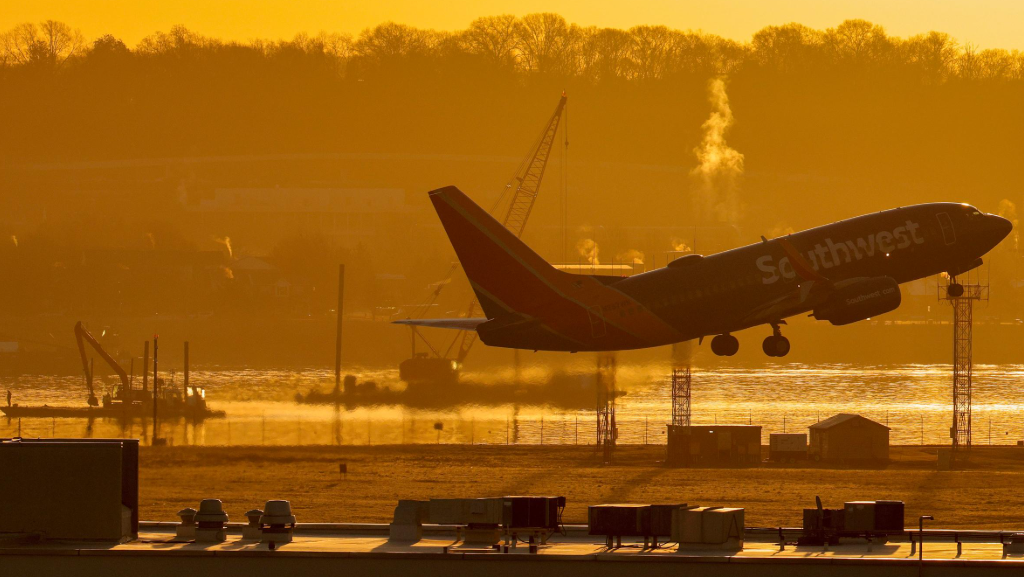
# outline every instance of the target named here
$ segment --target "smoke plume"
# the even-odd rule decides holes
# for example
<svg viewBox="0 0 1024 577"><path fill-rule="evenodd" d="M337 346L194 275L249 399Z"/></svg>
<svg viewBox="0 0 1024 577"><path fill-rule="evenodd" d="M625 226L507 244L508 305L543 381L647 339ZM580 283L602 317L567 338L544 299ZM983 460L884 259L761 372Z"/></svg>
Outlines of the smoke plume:
<svg viewBox="0 0 1024 577"><path fill-rule="evenodd" d="M230 267L224 266L222 265L221 267L224 279L234 279L233 271Z"/></svg>
<svg viewBox="0 0 1024 577"><path fill-rule="evenodd" d="M1019 248L1018 218L1016 208L1014 203L1007 199L1003 199L999 202L998 209L998 215L1012 222L1013 228L1012 234L1009 236L1012 240L1014 251Z"/></svg>
<svg viewBox="0 0 1024 577"><path fill-rule="evenodd" d="M18 240L16 236L17 235L11 235L11 239L16 249L19 245Z"/></svg>
<svg viewBox="0 0 1024 577"><path fill-rule="evenodd" d="M576 247L579 254L582 257L591 265L595 266L600 264L599 257L599 248L596 242L592 239L587 238L578 241Z"/></svg>
<svg viewBox="0 0 1024 577"><path fill-rule="evenodd" d="M711 80L708 85L709 99L712 106L712 113L702 126L703 136L700 145L694 149L699 165L689 172L693 185L696 216L702 220L735 223L740 219L742 208L739 197L740 182L744 171L744 155L729 146L724 137L734 121L727 94L725 80L720 77Z"/></svg>

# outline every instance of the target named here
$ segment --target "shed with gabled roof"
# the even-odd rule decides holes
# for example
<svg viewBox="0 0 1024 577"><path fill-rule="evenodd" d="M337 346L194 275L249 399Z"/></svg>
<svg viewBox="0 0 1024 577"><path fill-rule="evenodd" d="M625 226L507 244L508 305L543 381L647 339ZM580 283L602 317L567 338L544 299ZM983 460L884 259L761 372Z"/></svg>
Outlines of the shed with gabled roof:
<svg viewBox="0 0 1024 577"><path fill-rule="evenodd" d="M841 413L819 422L809 427L809 454L813 459L834 462L852 462L887 461L889 457L889 427L856 414Z"/></svg>

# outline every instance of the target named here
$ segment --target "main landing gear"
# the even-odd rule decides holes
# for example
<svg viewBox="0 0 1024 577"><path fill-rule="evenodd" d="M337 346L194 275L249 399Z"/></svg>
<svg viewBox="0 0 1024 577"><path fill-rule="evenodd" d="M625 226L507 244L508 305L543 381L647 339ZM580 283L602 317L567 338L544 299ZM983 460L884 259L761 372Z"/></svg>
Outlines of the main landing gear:
<svg viewBox="0 0 1024 577"><path fill-rule="evenodd" d="M718 335L713 338L711 342L711 349L714 354L720 356L734 356L738 350L739 346L738 339L730 334L726 333L727 334Z"/></svg>
<svg viewBox="0 0 1024 577"><path fill-rule="evenodd" d="M762 347L765 354L770 357L783 357L787 355L790 350L790 343L788 339L782 335L778 323L772 323L773 333L772 335L764 339Z"/></svg>

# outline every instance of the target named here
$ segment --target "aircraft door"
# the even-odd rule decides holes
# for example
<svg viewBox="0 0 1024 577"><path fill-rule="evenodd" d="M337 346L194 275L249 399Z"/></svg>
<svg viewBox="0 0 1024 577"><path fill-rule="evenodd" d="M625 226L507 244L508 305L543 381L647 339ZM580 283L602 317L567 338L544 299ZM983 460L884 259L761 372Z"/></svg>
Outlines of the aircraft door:
<svg viewBox="0 0 1024 577"><path fill-rule="evenodd" d="M947 213L943 212L936 215L936 216L939 223L944 241L946 245L951 245L956 242L955 233L951 219Z"/></svg>
<svg viewBox="0 0 1024 577"><path fill-rule="evenodd" d="M606 336L606 327L603 315L603 311L601 306L596 306L588 308L588 316L591 327L592 337L597 338Z"/></svg>

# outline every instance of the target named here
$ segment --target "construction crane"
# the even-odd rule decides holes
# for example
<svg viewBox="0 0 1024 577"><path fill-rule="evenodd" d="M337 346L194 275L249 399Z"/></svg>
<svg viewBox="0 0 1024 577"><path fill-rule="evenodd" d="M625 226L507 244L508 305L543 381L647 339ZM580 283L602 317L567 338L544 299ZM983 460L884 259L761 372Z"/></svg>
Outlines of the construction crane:
<svg viewBox="0 0 1024 577"><path fill-rule="evenodd" d="M567 98L564 90L555 109L538 139L506 185L491 211L492 215L518 237L522 235L537 198L559 127L566 112ZM400 374L404 380L415 380L417 374L430 375L430 380L434 380L439 373L447 373L457 379L457 372L477 339L477 333L471 329L457 334L443 356L423 339L426 344L435 354L435 358L429 358L425 354L417 355L413 349L413 357L402 363ZM454 264L443 282L438 285L430 301L422 310L426 312L459 266ZM479 313L479 302L474 298L465 309L464 318L472 318ZM415 338L419 335L413 326L413 345L415 350ZM454 360L450 357L455 349ZM564 145L568 146L567 136Z"/></svg>
<svg viewBox="0 0 1024 577"><path fill-rule="evenodd" d="M74 328L78 349L80 354L89 394L88 401L88 406L98 406L99 402L94 393L93 380L93 371L87 356L84 343L88 342L100 356L117 374L121 382L121 390L126 391L130 390L129 376L114 358L109 355L87 329L78 321Z"/></svg>

